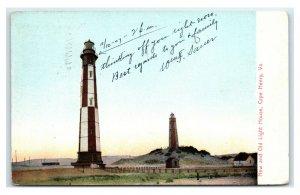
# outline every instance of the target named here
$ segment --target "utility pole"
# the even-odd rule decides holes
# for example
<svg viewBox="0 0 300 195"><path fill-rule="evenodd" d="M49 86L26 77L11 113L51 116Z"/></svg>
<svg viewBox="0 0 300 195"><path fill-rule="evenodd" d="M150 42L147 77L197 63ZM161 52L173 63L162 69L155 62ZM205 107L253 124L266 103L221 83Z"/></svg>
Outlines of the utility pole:
<svg viewBox="0 0 300 195"><path fill-rule="evenodd" d="M17 160L17 150L15 150L15 154L16 164L16 166L18 161Z"/></svg>

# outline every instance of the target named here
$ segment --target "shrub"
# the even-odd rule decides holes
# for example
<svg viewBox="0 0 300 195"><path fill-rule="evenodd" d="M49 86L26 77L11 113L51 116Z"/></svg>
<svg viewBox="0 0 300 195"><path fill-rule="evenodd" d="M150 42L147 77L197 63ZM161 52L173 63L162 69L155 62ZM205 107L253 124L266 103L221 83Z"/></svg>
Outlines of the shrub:
<svg viewBox="0 0 300 195"><path fill-rule="evenodd" d="M144 163L149 164L160 164L164 162L157 159L151 159L149 160L145 160Z"/></svg>
<svg viewBox="0 0 300 195"><path fill-rule="evenodd" d="M166 183L170 183L173 182L173 179L169 178L166 180Z"/></svg>
<svg viewBox="0 0 300 195"><path fill-rule="evenodd" d="M161 153L162 152L162 148L157 148L159 149L152 150L149 154Z"/></svg>

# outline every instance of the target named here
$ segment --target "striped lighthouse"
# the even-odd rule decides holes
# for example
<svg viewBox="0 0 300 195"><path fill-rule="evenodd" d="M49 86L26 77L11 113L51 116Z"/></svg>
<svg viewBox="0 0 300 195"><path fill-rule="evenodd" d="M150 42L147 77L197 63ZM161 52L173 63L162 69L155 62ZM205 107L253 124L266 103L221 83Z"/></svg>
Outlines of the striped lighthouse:
<svg viewBox="0 0 300 195"><path fill-rule="evenodd" d="M95 63L98 57L95 51L94 47L94 43L89 40L84 43L84 48L80 56L82 60L82 65L81 88L81 99L79 131L79 140L78 157L77 162L71 164L76 167L90 167L92 164L104 168L104 166L101 155L100 140L99 122L98 109L97 94L96 75L96 68Z"/></svg>

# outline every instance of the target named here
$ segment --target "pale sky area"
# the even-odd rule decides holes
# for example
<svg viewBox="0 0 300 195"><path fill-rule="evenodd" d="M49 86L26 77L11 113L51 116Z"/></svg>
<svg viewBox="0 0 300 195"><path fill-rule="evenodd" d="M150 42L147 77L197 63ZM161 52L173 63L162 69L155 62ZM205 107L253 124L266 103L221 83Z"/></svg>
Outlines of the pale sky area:
<svg viewBox="0 0 300 195"><path fill-rule="evenodd" d="M256 134L256 31L256 23L255 12L217 12L207 11L165 12L54 12L20 12L11 16L11 64L12 108L11 112L12 158L16 149L20 158L50 158L77 157L79 129L80 99L80 86L82 62L80 56L84 42L90 39L94 42L97 53L112 48L104 54L100 54L96 63L101 147L102 155L139 155L147 153L154 149L168 146L169 116L172 111L177 119L179 146L193 146L200 150L206 150L212 154L224 154L242 152L256 152L257 143ZM151 41L161 39L154 48L155 57L144 63L142 73L133 67L154 55L151 51ZM182 58L180 62L173 61L166 70L160 71L162 64L178 55L182 49ZM101 66L110 57L109 62L114 62L123 51L124 60L118 62L103 70ZM112 82L114 72L126 72L130 66L129 74ZM138 48L149 39L148 53L142 54ZM189 56L191 45L195 48L203 45L201 49ZM106 38L106 44L116 41L105 49L101 44ZM129 57L124 57L127 53L133 53L131 64L129 64ZM193 34L195 29L199 31L195 39L187 34ZM170 48L177 43L173 54L169 54ZM165 44L169 51L162 51ZM215 39L204 45L211 38ZM213 12L211 16L203 16Z"/></svg>

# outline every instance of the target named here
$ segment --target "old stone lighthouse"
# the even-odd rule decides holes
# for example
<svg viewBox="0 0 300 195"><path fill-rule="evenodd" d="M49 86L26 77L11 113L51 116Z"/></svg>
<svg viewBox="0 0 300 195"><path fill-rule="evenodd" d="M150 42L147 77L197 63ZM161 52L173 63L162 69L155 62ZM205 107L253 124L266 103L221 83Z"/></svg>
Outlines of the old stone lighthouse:
<svg viewBox="0 0 300 195"><path fill-rule="evenodd" d="M169 123L169 149L174 149L172 150L178 149L179 143L178 145L178 140L177 127L175 115L172 113L170 114Z"/></svg>
<svg viewBox="0 0 300 195"><path fill-rule="evenodd" d="M166 165L166 168L178 168L180 167L179 163L179 159L177 153L178 151L179 153L179 145L178 140L177 127L175 115L172 113L170 114L169 123L169 145L168 150L170 154L169 158L165 161Z"/></svg>
<svg viewBox="0 0 300 195"><path fill-rule="evenodd" d="M81 89L81 105L80 112L79 135L79 142L78 155L77 162L71 164L75 167L90 167L92 164L100 167L101 168L105 168L102 160L100 144L100 132L99 127L98 106L97 97L96 74L96 68L95 63L98 57L95 51L94 47L94 43L89 40L84 43L84 48L80 56L82 60L82 66Z"/></svg>

